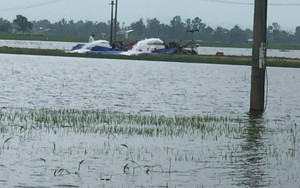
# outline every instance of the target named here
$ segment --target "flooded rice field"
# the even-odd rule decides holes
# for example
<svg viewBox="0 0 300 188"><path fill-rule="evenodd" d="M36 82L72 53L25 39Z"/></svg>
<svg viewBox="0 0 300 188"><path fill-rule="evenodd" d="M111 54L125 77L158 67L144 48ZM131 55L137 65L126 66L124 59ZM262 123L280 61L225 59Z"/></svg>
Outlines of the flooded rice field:
<svg viewBox="0 0 300 188"><path fill-rule="evenodd" d="M44 49L63 50L69 50L78 43L72 42L68 42L50 41L43 41L25 40L0 40L0 46L4 46L16 48L27 48Z"/></svg>
<svg viewBox="0 0 300 188"><path fill-rule="evenodd" d="M298 100L300 94L299 69L267 68L268 81L267 86L266 111L261 118L253 118L248 114L249 106L251 67L243 66L196 64L77 58L16 55L0 54L0 85L1 89L0 102L1 106L0 117L0 187L78 187L82 188L101 187L109 188L118 187L247 187L299 187L300 161L300 141L299 132L300 104Z"/></svg>
<svg viewBox="0 0 300 188"><path fill-rule="evenodd" d="M197 47L198 53L198 54L203 55L215 55L217 51L218 52L222 52L226 55L239 56L252 56L252 48L240 48L222 47L199 47L198 49ZM272 49L268 49L267 52L267 56L270 57L276 57L295 58L299 58L300 54L300 50L288 50Z"/></svg>

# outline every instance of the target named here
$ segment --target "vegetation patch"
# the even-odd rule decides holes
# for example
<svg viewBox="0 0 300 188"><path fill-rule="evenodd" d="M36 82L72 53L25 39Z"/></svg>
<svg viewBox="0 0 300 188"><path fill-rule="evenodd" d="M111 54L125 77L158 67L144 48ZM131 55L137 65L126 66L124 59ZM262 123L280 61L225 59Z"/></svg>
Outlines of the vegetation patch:
<svg viewBox="0 0 300 188"><path fill-rule="evenodd" d="M202 116L198 115L190 116L177 116L169 117L161 115L145 114L128 114L104 110L87 110L65 109L60 110L52 109L6 109L1 111L0 117L0 121L4 125L18 125L21 132L32 129L42 129L46 128L51 130L63 128L71 129L73 131L77 133L125 134L132 135L157 136L163 136L170 135L177 136L189 133L206 133L218 131L221 135L231 132L240 132L241 128L240 126L232 126L232 124L239 125L243 120L239 118L233 118L218 116L210 116L206 115Z"/></svg>

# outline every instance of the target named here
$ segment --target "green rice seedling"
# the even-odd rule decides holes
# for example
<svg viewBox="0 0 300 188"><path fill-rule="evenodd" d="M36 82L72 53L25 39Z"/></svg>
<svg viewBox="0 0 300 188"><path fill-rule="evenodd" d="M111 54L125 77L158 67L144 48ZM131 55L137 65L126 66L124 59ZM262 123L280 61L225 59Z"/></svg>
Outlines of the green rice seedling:
<svg viewBox="0 0 300 188"><path fill-rule="evenodd" d="M6 143L14 137L10 137L6 139L3 143L2 147L4 150L4 147L5 143Z"/></svg>
<svg viewBox="0 0 300 188"><path fill-rule="evenodd" d="M80 167L85 160L81 160L78 165L78 174L80 170Z"/></svg>
<svg viewBox="0 0 300 188"><path fill-rule="evenodd" d="M142 169L142 166L136 162L133 158L132 152L129 147L125 144L121 144L121 146L125 147L127 150L126 161L127 159L130 163L125 164L123 168L123 172L125 173L129 173L130 167L131 165L133 172L134 172L136 168L138 168Z"/></svg>
<svg viewBox="0 0 300 188"><path fill-rule="evenodd" d="M68 175L73 174L79 175L80 168L82 164L85 160L80 160L82 161L79 161L77 169L77 171L73 172L64 168L59 168L55 170L54 171L53 175L56 176ZM40 158L40 159L46 163L46 160L42 158Z"/></svg>
<svg viewBox="0 0 300 188"><path fill-rule="evenodd" d="M186 134L198 134L214 132L219 132L219 134L229 134L243 132L240 125L243 124L242 119L217 116L210 116L206 115L202 116L197 115L189 116L178 115L167 117L169 116L150 114L128 114L105 110L89 110L67 109L7 109L2 111L2 123L10 124L18 124L21 131L41 129L51 131L55 134L61 129L66 130L71 130L77 133L84 133L107 134L111 135L118 134L153 136L164 136L168 135L173 136L178 136Z"/></svg>
<svg viewBox="0 0 300 188"><path fill-rule="evenodd" d="M25 126L21 125L23 126L20 126L20 131L21 133L25 131Z"/></svg>
<svg viewBox="0 0 300 188"><path fill-rule="evenodd" d="M149 174L151 172L159 172L154 169L159 168L161 173L162 171L163 173L163 169L161 165L144 165L143 167L145 170L146 174Z"/></svg>
<svg viewBox="0 0 300 188"><path fill-rule="evenodd" d="M42 158L39 158L39 160L43 161L45 166L46 169L46 159Z"/></svg>
<svg viewBox="0 0 300 188"><path fill-rule="evenodd" d="M129 148L126 144L121 144L121 146L125 147L127 149L127 153L126 157L127 155L126 159L127 161L129 157L130 158L132 159L133 158L132 153ZM129 155L128 156L128 154L129 154Z"/></svg>
<svg viewBox="0 0 300 188"><path fill-rule="evenodd" d="M151 172L169 173L169 174L173 172L171 168L171 158L170 161L169 170L165 171L164 171L162 166L160 165L142 165L138 163L138 162L134 160L132 151L130 149L126 144L121 144L121 146L126 148L128 152L126 156L126 161L129 161L129 163L126 163L123 168L123 172L126 174L128 174L130 173L130 169L132 169L132 172L135 173L135 169L137 169L137 168L141 170L144 169L146 174L148 174Z"/></svg>
<svg viewBox="0 0 300 188"><path fill-rule="evenodd" d="M171 173L171 169L172 165L171 166L172 162L170 158L169 162L170 160L169 167L169 172L168 170L169 174Z"/></svg>
<svg viewBox="0 0 300 188"><path fill-rule="evenodd" d="M108 176L105 175L104 177L101 173L101 175L100 180L103 181L111 181L112 177L112 175Z"/></svg>
<svg viewBox="0 0 300 188"><path fill-rule="evenodd" d="M68 170L64 168L59 168L55 170L54 171L54 176L58 176L67 175L74 174L78 175L80 174L80 170L81 166L85 160L81 160L78 164L77 171L73 172L70 170ZM42 158L39 159L43 161L46 163L46 160Z"/></svg>
<svg viewBox="0 0 300 188"><path fill-rule="evenodd" d="M127 174L129 173L129 164L128 163L124 165L123 170L124 173Z"/></svg>
<svg viewBox="0 0 300 188"><path fill-rule="evenodd" d="M7 127L3 126L0 126L0 133L7 133L8 132ZM1 121L1 117L0 115L0 119Z"/></svg>
<svg viewBox="0 0 300 188"><path fill-rule="evenodd" d="M53 143L53 154L55 154L56 149L56 145L54 141Z"/></svg>
<svg viewBox="0 0 300 188"><path fill-rule="evenodd" d="M40 160L44 162L45 164L46 162L46 160L44 158L40 158Z"/></svg>
<svg viewBox="0 0 300 188"><path fill-rule="evenodd" d="M58 176L67 175L73 174L68 170L63 168L58 168L60 169L56 169L54 172L54 176Z"/></svg>

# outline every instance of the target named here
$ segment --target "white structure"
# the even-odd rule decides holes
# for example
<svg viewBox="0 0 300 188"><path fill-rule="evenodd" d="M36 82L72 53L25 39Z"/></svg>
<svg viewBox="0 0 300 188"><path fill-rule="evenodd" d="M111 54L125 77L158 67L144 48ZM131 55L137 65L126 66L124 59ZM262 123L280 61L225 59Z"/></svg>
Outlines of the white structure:
<svg viewBox="0 0 300 188"><path fill-rule="evenodd" d="M110 41L104 40L96 40L94 41L89 43L83 44L84 45L80 47L80 48L69 51L67 52L74 53L83 53L90 52L93 47L97 46L109 48L112 48L109 42Z"/></svg>
<svg viewBox="0 0 300 188"><path fill-rule="evenodd" d="M145 39L140 41L134 45L132 49L127 51L128 52L121 53L124 55L132 55L146 53L152 53L154 51L162 49L166 49L165 48L164 42L161 39L157 38L151 38L149 39Z"/></svg>
<svg viewBox="0 0 300 188"><path fill-rule="evenodd" d="M129 33L133 32L135 30L121 30L117 33L120 35L124 35L124 37L126 40L129 36Z"/></svg>

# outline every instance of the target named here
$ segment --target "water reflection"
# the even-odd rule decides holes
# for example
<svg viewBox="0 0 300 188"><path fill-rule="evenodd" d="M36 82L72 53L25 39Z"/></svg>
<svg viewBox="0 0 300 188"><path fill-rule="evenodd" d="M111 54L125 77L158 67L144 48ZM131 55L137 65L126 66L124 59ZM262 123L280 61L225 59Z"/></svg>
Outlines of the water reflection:
<svg viewBox="0 0 300 188"><path fill-rule="evenodd" d="M237 186L263 187L268 186L268 174L265 173L266 163L265 158L267 154L264 149L267 141L264 136L265 130L265 126L264 128L265 123L263 118L252 114L249 117L248 124L245 124L245 129L242 135L242 142L240 143L241 151L239 155L240 160L236 167L240 169L238 172L240 173L237 180Z"/></svg>

